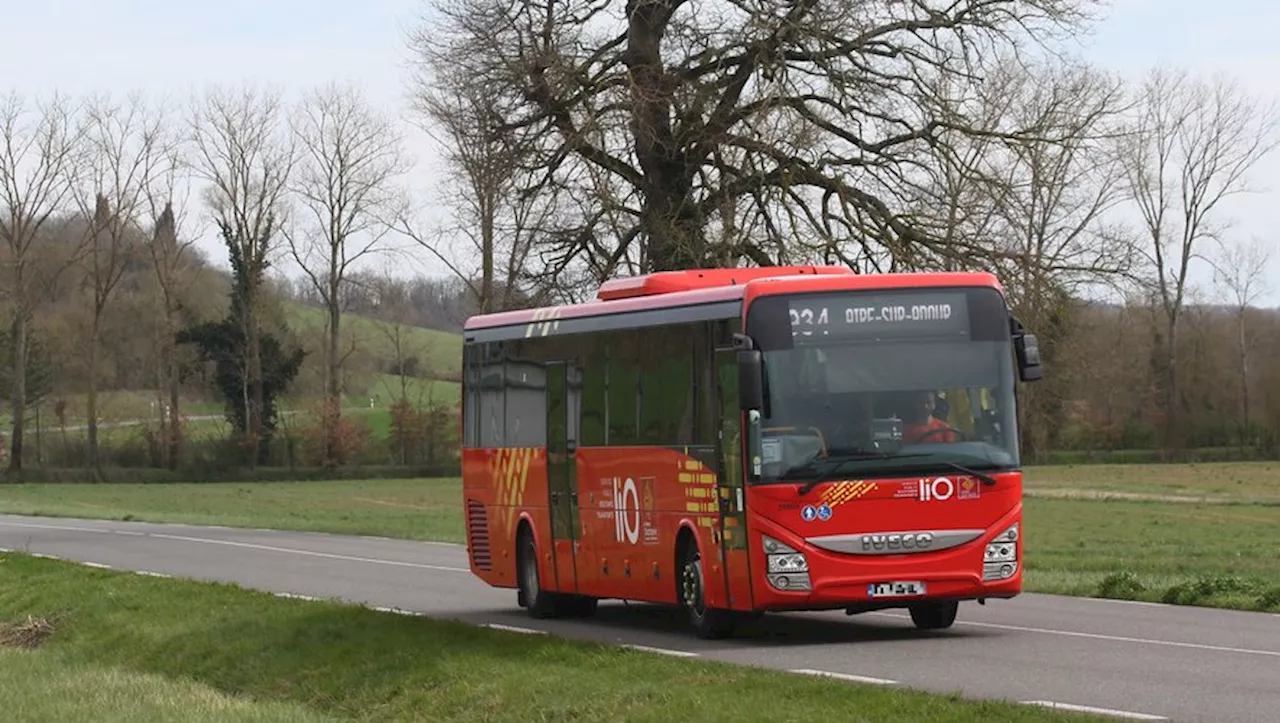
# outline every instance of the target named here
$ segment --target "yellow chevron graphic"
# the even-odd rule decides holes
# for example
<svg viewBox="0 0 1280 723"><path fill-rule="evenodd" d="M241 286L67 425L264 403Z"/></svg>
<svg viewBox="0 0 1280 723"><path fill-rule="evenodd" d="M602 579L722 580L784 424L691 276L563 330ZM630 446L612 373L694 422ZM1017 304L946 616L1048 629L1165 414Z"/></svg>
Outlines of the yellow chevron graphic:
<svg viewBox="0 0 1280 723"><path fill-rule="evenodd" d="M523 501L528 479L528 474L535 450L530 448L521 448L515 449L505 448L498 451L491 461L490 470L495 490L495 503L505 508L505 520L508 531L513 526L518 504Z"/></svg>
<svg viewBox="0 0 1280 723"><path fill-rule="evenodd" d="M843 481L828 487L820 497L821 501L834 508L844 503L865 495L877 488L877 484L863 481Z"/></svg>

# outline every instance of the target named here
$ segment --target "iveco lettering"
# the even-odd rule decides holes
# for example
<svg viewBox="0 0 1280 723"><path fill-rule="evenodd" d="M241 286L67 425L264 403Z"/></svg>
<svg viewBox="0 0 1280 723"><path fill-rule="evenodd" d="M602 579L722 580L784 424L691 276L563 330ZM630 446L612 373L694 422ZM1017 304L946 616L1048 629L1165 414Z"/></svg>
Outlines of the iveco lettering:
<svg viewBox="0 0 1280 723"><path fill-rule="evenodd" d="M465 328L462 432L465 511L470 570L490 585L515 589L515 602L537 617L591 615L601 599L623 599L681 606L694 632L706 638L730 634L738 621L766 612L906 608L920 629L952 626L960 601L1014 598L1022 589L1022 481L1015 386L1042 377L1036 339L1011 315L998 279L987 273L856 274L837 266L673 271L607 281L589 303L473 316Z"/></svg>

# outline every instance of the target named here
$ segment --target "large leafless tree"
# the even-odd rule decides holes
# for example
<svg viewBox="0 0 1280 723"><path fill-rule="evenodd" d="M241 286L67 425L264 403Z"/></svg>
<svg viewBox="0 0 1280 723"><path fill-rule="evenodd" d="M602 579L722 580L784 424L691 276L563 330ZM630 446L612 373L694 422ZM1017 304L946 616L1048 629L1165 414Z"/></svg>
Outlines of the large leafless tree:
<svg viewBox="0 0 1280 723"><path fill-rule="evenodd" d="M400 135L392 121L372 108L362 94L354 87L331 84L308 93L297 108L291 125L300 155L290 187L302 211L296 225L286 233L292 255L322 300L327 312L324 352L324 387L327 400L336 405L342 394L342 355L340 351L340 326L343 310L343 292L354 264L385 249L385 242L397 219L402 216L406 198L397 182L409 170Z"/></svg>
<svg viewBox="0 0 1280 723"><path fill-rule="evenodd" d="M953 107L977 133L945 130L936 149L937 160L923 169L917 225L944 242L936 248L923 247L899 261L919 269L989 269L1000 275L1016 316L1038 332L1046 363L1055 364L1059 346L1068 336L1074 302L1085 285L1119 280L1130 267L1127 237L1116 231L1108 216L1122 200L1122 168L1114 151L1127 102L1121 81L1078 61L1053 57L1030 63L1007 54L978 84L942 78L933 91L941 107ZM1061 416L1061 402L1069 390L1069 380L1057 374L1047 385L1029 388L1022 406L1025 450L1031 457L1049 444L1042 433L1055 427L1040 420ZM1032 134L1018 132L1029 127L1037 130Z"/></svg>
<svg viewBox="0 0 1280 723"><path fill-rule="evenodd" d="M22 469L26 415L26 365L29 328L41 285L49 280L40 278L39 263L52 255L42 254L39 245L45 226L56 213L66 212L83 156L82 143L84 128L76 105L60 95L43 102L32 103L14 92L0 101L0 240L3 244L5 272L4 295L12 308L13 383L9 398L13 425L10 447L9 469L16 473Z"/></svg>
<svg viewBox="0 0 1280 723"><path fill-rule="evenodd" d="M1250 333L1248 321L1254 304L1258 303L1270 290L1267 280L1267 272L1275 253L1275 243L1256 237L1248 240L1223 241L1214 261L1214 276L1222 294L1231 305L1235 317L1241 417L1239 424L1241 444L1246 444L1252 434L1250 401L1251 387L1250 353L1254 341Z"/></svg>
<svg viewBox="0 0 1280 723"><path fill-rule="evenodd" d="M265 402L261 342L263 316L262 301L268 265L280 249L282 216L286 211L288 185L297 157L295 142L288 132L286 112L280 93L245 87L236 89L214 88L195 103L189 122L194 169L198 178L208 183L206 199L235 263L241 265L242 330L246 344L244 401L246 410L247 458L256 464L263 436Z"/></svg>
<svg viewBox="0 0 1280 723"><path fill-rule="evenodd" d="M881 0L853 3L771 0L731 3L630 0L625 6L593 0L438 0L435 32L454 47L476 82L512 89L519 101L505 127L536 141L536 192L566 194L582 208L558 216L541 250L553 276L576 264L604 270L628 263L643 271L745 261L769 264L787 255L796 243L840 251L852 264L907 254L914 246L941 242L913 227L904 179L929 157L944 131L968 131L968 118L939 108L927 86L941 74L959 80L980 74L998 47L1081 18L1088 0Z"/></svg>
<svg viewBox="0 0 1280 723"><path fill-rule="evenodd" d="M406 219L401 230L440 261L471 291L477 312L484 313L516 307L534 274L529 267L535 239L555 214L555 204L549 198L522 191L537 181L526 169L533 151L529 132L507 128L512 117L519 111L520 99L513 89L483 75L483 57L477 54L459 55L462 46L424 26L411 34L410 44L415 62L410 82L415 121L436 142L444 164L436 189L447 212L444 222L427 231Z"/></svg>
<svg viewBox="0 0 1280 723"><path fill-rule="evenodd" d="M152 186L165 176L165 164L171 162L173 142L163 109L148 103L142 95L134 94L121 103L107 96L96 97L87 107L86 170L75 195L81 214L87 223L85 251L81 260L90 301L88 335L86 339L87 381L87 467L99 470L98 445L98 373L102 331L107 310L129 263L139 249L142 218L152 195Z"/></svg>
<svg viewBox="0 0 1280 723"><path fill-rule="evenodd" d="M1219 237L1226 223L1221 206L1229 199L1249 190L1249 172L1275 148L1278 141L1276 107L1246 94L1236 82L1218 75L1211 79L1194 78L1186 72L1161 68L1152 71L1142 85L1131 131L1121 150L1127 188L1141 223L1139 251L1149 265L1149 285L1159 311L1163 406L1168 444L1179 444L1179 324L1188 292L1190 274L1197 259L1204 259L1203 243Z"/></svg>
<svg viewBox="0 0 1280 723"><path fill-rule="evenodd" d="M160 318L157 328L158 381L157 402L164 445L163 456L166 467L177 469L182 444L180 351L177 338L182 322L184 287L200 260L192 250L196 235L185 232L181 210L185 205L177 196L180 178L187 160L185 143L169 146L169 161L162 166L164 170L148 190L146 216L150 226L146 247L158 290L157 298Z"/></svg>

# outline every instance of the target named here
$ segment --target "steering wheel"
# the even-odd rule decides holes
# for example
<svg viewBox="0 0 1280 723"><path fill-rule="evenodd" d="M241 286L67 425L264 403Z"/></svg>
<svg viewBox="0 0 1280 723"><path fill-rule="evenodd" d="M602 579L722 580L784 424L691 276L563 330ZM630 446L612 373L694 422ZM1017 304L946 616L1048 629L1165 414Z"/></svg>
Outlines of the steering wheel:
<svg viewBox="0 0 1280 723"><path fill-rule="evenodd" d="M937 434L945 432L950 432L956 434L962 441L971 437L964 431L944 423L944 426L931 429L920 435L911 443L915 444L922 443L927 439Z"/></svg>

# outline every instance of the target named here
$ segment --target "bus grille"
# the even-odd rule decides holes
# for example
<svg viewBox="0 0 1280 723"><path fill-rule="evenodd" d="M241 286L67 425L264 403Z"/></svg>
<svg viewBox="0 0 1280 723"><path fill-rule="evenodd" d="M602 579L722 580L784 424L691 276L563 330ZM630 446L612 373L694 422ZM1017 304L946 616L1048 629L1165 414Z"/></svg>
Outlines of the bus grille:
<svg viewBox="0 0 1280 723"><path fill-rule="evenodd" d="M488 519L484 504L475 500L468 499L467 506L468 540L472 561L477 569L490 570L492 566L492 556L490 542Z"/></svg>

